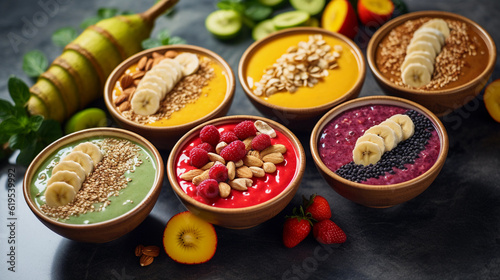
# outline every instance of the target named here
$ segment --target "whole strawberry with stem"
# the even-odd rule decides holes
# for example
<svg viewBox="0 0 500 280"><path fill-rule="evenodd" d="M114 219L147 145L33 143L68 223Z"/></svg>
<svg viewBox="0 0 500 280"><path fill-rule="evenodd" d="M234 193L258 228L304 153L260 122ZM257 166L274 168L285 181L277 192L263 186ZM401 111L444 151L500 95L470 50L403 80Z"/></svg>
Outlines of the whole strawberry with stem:
<svg viewBox="0 0 500 280"><path fill-rule="evenodd" d="M310 213L313 219L318 222L324 220L330 219L332 215L330 206L327 200L323 197L319 195L315 194L314 194L310 196L309 200L304 197L303 196L303 200L305 211L306 213Z"/></svg>
<svg viewBox="0 0 500 280"><path fill-rule="evenodd" d="M345 232L336 224L332 220L326 219L328 220L323 220L314 224L313 229L313 235L318 242L325 244L337 244L345 242L347 238Z"/></svg>
<svg viewBox="0 0 500 280"><path fill-rule="evenodd" d="M283 232L283 242L286 247L289 248L295 247L297 245L308 236L311 230L312 224L310 215L305 214L302 206L299 206L299 209L295 208L293 210L293 215L284 217L286 218L284 225Z"/></svg>

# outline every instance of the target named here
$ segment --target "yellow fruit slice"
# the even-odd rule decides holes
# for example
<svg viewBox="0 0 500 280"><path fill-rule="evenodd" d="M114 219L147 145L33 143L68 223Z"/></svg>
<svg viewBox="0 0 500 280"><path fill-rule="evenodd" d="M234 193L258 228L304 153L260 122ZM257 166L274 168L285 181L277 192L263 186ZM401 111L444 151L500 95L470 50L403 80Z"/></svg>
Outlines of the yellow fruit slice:
<svg viewBox="0 0 500 280"><path fill-rule="evenodd" d="M174 215L168 222L165 229L163 237L163 243L165 251L174 261L186 264L196 264L206 262L212 258L215 253L217 245L217 237L213 225L199 218L188 211L187 211Z"/></svg>
<svg viewBox="0 0 500 280"><path fill-rule="evenodd" d="M484 97L484 102L487 110L491 117L496 121L500 123L500 79L497 79L488 85L485 90Z"/></svg>

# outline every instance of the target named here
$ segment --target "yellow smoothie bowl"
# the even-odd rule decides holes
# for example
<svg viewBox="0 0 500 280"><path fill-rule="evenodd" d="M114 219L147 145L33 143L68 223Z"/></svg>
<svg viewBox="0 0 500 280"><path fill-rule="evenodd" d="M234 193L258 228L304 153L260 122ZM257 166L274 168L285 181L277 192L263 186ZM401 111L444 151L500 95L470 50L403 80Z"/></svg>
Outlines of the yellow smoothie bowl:
<svg viewBox="0 0 500 280"><path fill-rule="evenodd" d="M246 95L257 109L266 116L280 122L293 129L308 130L314 126L316 120L325 112L344 101L356 98L359 94L365 78L366 68L364 56L358 46L350 39L340 34L313 27L298 27L277 32L254 43L244 53L239 63L238 74L240 82ZM283 55L299 61L294 63L282 62ZM318 50L319 59L312 53L314 49ZM324 60L330 61L329 66L325 67ZM305 50L306 56L299 55ZM333 54L335 58L332 62L330 59ZM277 91L272 89L273 85L277 87ZM317 76L324 71L324 75ZM268 75L273 76L270 80Z"/></svg>
<svg viewBox="0 0 500 280"><path fill-rule="evenodd" d="M205 48L189 45L169 45L146 50L132 56L118 65L108 78L104 90L104 97L107 108L114 120L123 128L136 132L148 139L159 149L170 149L183 134L199 124L214 118L226 115L231 105L234 96L235 86L235 79L233 71L227 62L217 54ZM183 76L174 86L160 101L160 108L156 113L149 115L138 115L131 108L132 98L137 91L133 91L152 68L165 58L174 58L181 54L195 54L199 60L199 68L193 74ZM128 80L122 80L127 76Z"/></svg>
<svg viewBox="0 0 500 280"><path fill-rule="evenodd" d="M114 240L130 232L145 220L153 208L159 196L163 184L164 172L163 160L157 149L145 138L132 132L118 128L91 128L70 134L55 141L38 154L28 167L23 180L23 194L28 207L42 223L54 232L66 238L81 242L102 243ZM76 146L92 143L102 150L102 157L100 161L92 157L93 170L88 173L83 169L84 163L74 158L68 160L68 156L74 152ZM71 191L64 188L54 190L52 184L67 184ZM78 191L74 184L74 175L79 180ZM79 149L86 154L90 154L91 149ZM75 196L68 202L69 192ZM59 201L60 205L54 205L49 201ZM51 195L47 195L49 186Z"/></svg>

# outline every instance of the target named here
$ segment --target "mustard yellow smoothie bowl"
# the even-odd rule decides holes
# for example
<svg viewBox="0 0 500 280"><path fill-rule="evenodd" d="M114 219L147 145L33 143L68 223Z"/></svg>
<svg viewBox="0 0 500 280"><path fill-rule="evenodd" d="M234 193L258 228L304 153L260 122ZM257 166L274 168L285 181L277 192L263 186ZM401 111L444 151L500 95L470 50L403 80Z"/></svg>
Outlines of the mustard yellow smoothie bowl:
<svg viewBox="0 0 500 280"><path fill-rule="evenodd" d="M104 96L106 105L113 118L121 127L135 132L145 137L160 149L167 149L172 147L178 139L186 132L197 125L213 118L224 116L228 111L233 99L235 87L235 80L233 71L225 60L217 54L205 48L189 45L169 45L146 50L135 55L122 62L110 75L106 83Z"/></svg>
<svg viewBox="0 0 500 280"><path fill-rule="evenodd" d="M274 119L294 129L307 130L312 127L317 119L328 110L345 101L358 97L364 81L366 70L364 57L358 46L350 39L340 34L327 31L320 28L300 27L277 32L256 42L249 47L243 55L239 63L238 76L245 93L256 108L269 118Z"/></svg>

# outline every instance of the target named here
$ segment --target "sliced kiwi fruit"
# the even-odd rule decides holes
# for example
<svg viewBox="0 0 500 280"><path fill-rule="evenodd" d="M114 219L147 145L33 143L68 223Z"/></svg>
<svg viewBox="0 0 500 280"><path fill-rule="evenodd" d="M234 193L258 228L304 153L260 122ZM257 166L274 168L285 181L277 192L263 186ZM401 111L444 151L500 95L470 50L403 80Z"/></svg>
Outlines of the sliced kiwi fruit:
<svg viewBox="0 0 500 280"><path fill-rule="evenodd" d="M311 15L316 15L320 13L322 13L321 12L325 6L326 1L324 0L290 0L290 4L297 10L304 11L310 14Z"/></svg>
<svg viewBox="0 0 500 280"><path fill-rule="evenodd" d="M281 30L287 28L295 27L300 26L306 26L308 21L309 21L310 17L309 13L308 13L304 11L300 11L296 10L298 11L292 11L286 12L279 14L272 18L273 23L277 30Z"/></svg>
<svg viewBox="0 0 500 280"><path fill-rule="evenodd" d="M89 128L98 127L102 127L107 126L107 117L105 111L99 108L88 108L74 114L66 123L65 128L65 133L68 134L81 130Z"/></svg>
<svg viewBox="0 0 500 280"><path fill-rule="evenodd" d="M205 26L208 31L220 39L229 39L234 37L241 31L242 27L242 19L240 15L236 11L232 10L216 10L208 15L205 21Z"/></svg>
<svg viewBox="0 0 500 280"><path fill-rule="evenodd" d="M252 30L252 36L254 40L259 40L265 37L274 32L278 31L275 26L272 19L268 19L261 22L256 25Z"/></svg>

